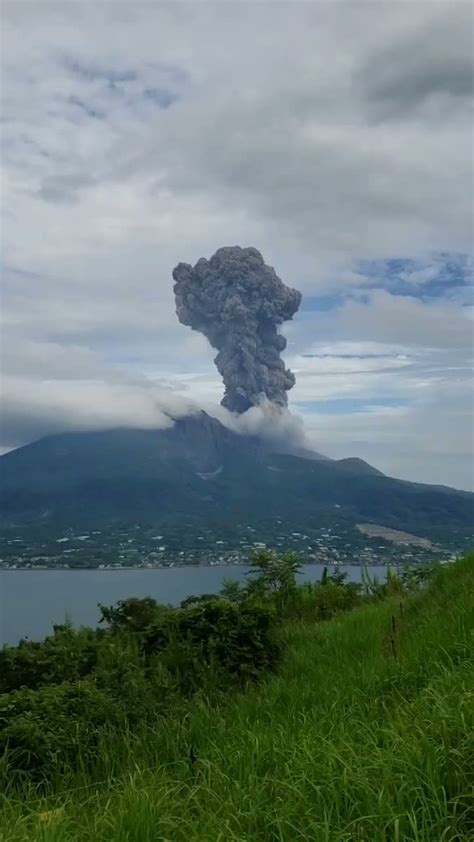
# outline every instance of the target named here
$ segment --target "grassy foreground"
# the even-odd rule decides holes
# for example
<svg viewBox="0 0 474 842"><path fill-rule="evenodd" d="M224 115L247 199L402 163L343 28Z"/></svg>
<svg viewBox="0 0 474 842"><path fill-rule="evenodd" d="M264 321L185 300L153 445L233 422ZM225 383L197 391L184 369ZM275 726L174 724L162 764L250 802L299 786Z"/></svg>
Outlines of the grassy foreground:
<svg viewBox="0 0 474 842"><path fill-rule="evenodd" d="M75 840L135 842L257 842L311 840L318 842L467 842L474 838L474 666L473 662L474 594L474 560L474 555L439 571L428 589L403 599L399 597L363 605L326 623L294 622L285 624L286 654L279 672L242 694L231 694L219 704L198 698L153 729L116 739L104 755L101 780L92 781L86 773L68 781L65 793L59 780L41 797L31 789L16 786L0 800L0 839L4 842L27 840Z"/></svg>

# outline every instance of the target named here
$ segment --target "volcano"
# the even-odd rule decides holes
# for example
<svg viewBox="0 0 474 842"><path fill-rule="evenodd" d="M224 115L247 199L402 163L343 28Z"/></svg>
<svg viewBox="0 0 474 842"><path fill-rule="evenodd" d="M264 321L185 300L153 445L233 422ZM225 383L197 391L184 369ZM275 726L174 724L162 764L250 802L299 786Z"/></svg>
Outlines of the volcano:
<svg viewBox="0 0 474 842"><path fill-rule="evenodd" d="M390 478L358 458L330 460L312 451L275 452L260 437L236 434L204 412L178 419L168 430L119 429L99 432L71 432L49 436L1 456L1 515L4 525L48 523L75 528L98 527L112 523L149 522L199 530L202 524L212 523L217 534L221 526L228 536L234 523L247 523L258 532L259 524L284 515L286 522L313 525L332 512L348 524L375 523L432 538L469 533L473 521L474 495L442 486L419 484Z"/></svg>

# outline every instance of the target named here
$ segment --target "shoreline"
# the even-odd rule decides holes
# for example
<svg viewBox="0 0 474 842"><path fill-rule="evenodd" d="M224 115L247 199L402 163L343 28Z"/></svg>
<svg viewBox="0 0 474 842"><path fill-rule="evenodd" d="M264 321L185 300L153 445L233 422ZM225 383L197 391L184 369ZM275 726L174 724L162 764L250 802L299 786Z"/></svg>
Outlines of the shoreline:
<svg viewBox="0 0 474 842"><path fill-rule="evenodd" d="M149 571L179 569L219 568L220 567L249 567L248 562L226 562L228 563L209 564L190 564L158 566L147 567L137 566L106 567L102 568L96 567L77 567L73 568L67 567L22 567L0 568L0 575L4 572L20 573L25 572L29 573L34 572L65 572L69 573L80 572L90 572L113 573L126 570L141 571ZM347 562L329 561L315 561L311 562L302 562L300 566L319 566L336 567L355 566L359 567L368 566L387 566L388 562L377 561L377 562L367 562L351 561Z"/></svg>

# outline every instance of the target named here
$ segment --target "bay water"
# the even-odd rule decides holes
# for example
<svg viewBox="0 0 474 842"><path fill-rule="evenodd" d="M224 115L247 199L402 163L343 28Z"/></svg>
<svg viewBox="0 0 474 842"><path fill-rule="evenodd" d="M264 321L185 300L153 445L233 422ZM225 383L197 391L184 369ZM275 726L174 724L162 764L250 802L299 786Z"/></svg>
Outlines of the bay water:
<svg viewBox="0 0 474 842"><path fill-rule="evenodd" d="M218 565L214 566L188 566L152 569L135 568L104 570L91 569L77 570L0 570L0 645L17 643L20 638L41 639L52 631L52 623L61 623L68 619L76 626L96 626L99 619L98 603L109 606L121 599L150 596L161 602L175 605L188 596L219 592L225 579L244 580L249 569L246 565ZM323 564L302 565L298 581L314 581L321 579ZM355 565L340 565L337 569L346 572L348 580L359 582L362 577L362 567ZM369 575L384 579L386 568L382 566L371 566Z"/></svg>

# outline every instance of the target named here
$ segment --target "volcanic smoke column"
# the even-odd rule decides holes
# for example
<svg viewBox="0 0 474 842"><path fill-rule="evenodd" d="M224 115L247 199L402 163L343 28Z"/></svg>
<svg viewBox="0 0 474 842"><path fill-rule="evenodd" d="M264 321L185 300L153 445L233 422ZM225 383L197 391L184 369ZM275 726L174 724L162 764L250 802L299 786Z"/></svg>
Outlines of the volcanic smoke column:
<svg viewBox="0 0 474 842"><path fill-rule="evenodd" d="M286 368L280 356L286 345L286 339L277 332L278 326L293 317L301 304L301 292L286 286L276 274L273 268L266 265L257 248L221 247L209 260L202 258L194 265L180 263L173 271L176 311L180 322L204 334L212 346L219 351L214 361L224 381L225 393L221 404L230 411L241 413L266 399L281 408L287 407L287 392L295 383L294 374Z"/></svg>

